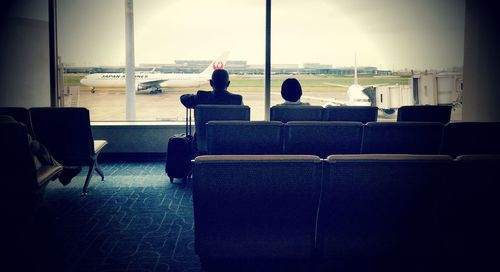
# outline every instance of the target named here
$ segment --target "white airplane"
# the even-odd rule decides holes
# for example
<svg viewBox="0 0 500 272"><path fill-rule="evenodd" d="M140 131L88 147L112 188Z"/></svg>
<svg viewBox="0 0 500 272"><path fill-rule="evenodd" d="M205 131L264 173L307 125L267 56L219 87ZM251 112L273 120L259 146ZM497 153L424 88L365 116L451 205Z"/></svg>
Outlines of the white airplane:
<svg viewBox="0 0 500 272"><path fill-rule="evenodd" d="M336 86L344 87L348 88L347 93L348 100L346 101L338 100L334 98L330 99L321 98L308 96L302 96L303 98L323 101L326 102L325 106L337 106L341 105L350 106L371 106L374 98L370 98L364 90L371 87L375 87L375 85L371 86L364 87L359 85L358 81L357 68L357 59L355 54L354 77L354 82L351 86L336 84L324 83L329 85Z"/></svg>
<svg viewBox="0 0 500 272"><path fill-rule="evenodd" d="M154 69L150 72L137 72L135 76L136 92L150 90L150 93L161 93L163 88L199 87L206 85L208 85L213 71L217 69L224 69L229 53L228 51L224 51L220 57L215 60L202 72L198 74L159 73L154 71ZM81 84L87 86L92 87L91 92L95 93L96 88L125 88L125 73L96 73L85 76L80 82Z"/></svg>

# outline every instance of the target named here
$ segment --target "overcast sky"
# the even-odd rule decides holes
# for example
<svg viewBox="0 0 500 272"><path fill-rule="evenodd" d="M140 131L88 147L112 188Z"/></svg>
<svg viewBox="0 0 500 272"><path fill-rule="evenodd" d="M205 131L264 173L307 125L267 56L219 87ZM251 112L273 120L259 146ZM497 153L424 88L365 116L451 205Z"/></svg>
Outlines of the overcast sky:
<svg viewBox="0 0 500 272"><path fill-rule="evenodd" d="M380 69L420 69L443 68L463 65L465 0L272 0L272 64L302 64L306 62L317 62L340 67L353 65L355 51L358 57L358 65L376 66ZM177 59L204 60L213 59L225 50L231 51L230 60L245 60L250 64L263 64L265 56L265 0L134 0L134 9L136 64L152 63L157 64L173 63ZM125 29L125 0L58 0L59 51L64 62L76 65L123 65L125 61Z"/></svg>

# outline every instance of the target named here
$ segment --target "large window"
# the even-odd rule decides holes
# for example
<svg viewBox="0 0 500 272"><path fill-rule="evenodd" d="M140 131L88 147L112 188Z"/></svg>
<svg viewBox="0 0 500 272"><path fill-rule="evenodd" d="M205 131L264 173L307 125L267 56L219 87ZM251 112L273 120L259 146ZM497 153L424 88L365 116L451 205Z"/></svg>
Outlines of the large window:
<svg viewBox="0 0 500 272"><path fill-rule="evenodd" d="M407 96L413 96L404 103L458 103L459 96L445 97L442 93L428 100L422 90L427 83L436 81L442 92L460 85L460 75L463 62L463 48L465 1L421 0L380 0L326 1L272 0L271 46L272 76L271 105L284 102L280 94L281 83L288 77L297 78L303 86L303 101L313 105L348 104L354 101L348 90L355 82L356 69L360 88L377 87L377 94L397 90ZM137 121L183 121L184 109L178 100L181 94L195 92L200 89L209 90L206 67L219 67L219 60L227 60L224 67L230 72L231 82L229 90L243 95L245 104L251 106L251 118L258 121L264 118L265 7L265 1L197 0L192 1L134 0L136 82L138 91L136 97ZM65 106L84 106L90 109L92 121L116 121L125 119L125 91L123 74L125 67L125 5L123 0L58 0L58 30L59 54L65 69ZM394 108L404 100L393 103L382 103L373 96L374 103L381 108ZM224 59L226 50L230 54ZM90 82L84 78L100 82Z"/></svg>
<svg viewBox="0 0 500 272"><path fill-rule="evenodd" d="M142 79L165 80L157 87L146 88L146 83L136 96L136 112L137 120L156 120L183 121L185 112L179 101L180 94L193 93L200 89L211 90L208 81L212 71L204 74L204 82L200 81L200 74L208 67L220 67L220 61L212 65L212 61L220 59L224 52L229 51L225 67L231 74L230 91L243 94L245 104L251 106L253 114L259 112L263 113L263 76L249 78L240 75L246 73L248 67L256 67L261 74L264 60L265 28L265 3L261 1L200 0L186 1L134 0L136 84L140 83ZM90 109L92 121L125 120L125 90L123 77L120 73L124 72L125 60L125 6L123 0L60 0L58 21L59 29L59 51L65 67L65 79L66 85L80 86L79 95L67 91L67 105L76 104ZM94 87L79 83L88 73L95 83L85 82Z"/></svg>
<svg viewBox="0 0 500 272"><path fill-rule="evenodd" d="M361 95L364 88L372 86L377 87L378 96L374 99L376 106L390 110L400 104L450 104L458 101L463 59L465 1L409 0L362 0L340 1L313 0L309 1L289 0L272 0L272 42L273 90L278 91L283 78L294 77L301 82L305 98L300 99L313 105L337 104L363 104L363 97L357 97L348 91L355 82L355 59L357 59L358 88ZM419 88L426 87L427 82L438 81L440 93L447 93L453 89L453 97L438 96L430 101L422 90L413 97L411 82L420 83ZM384 92L400 92L402 99L388 103L382 99ZM272 96L272 104L284 102L278 94Z"/></svg>

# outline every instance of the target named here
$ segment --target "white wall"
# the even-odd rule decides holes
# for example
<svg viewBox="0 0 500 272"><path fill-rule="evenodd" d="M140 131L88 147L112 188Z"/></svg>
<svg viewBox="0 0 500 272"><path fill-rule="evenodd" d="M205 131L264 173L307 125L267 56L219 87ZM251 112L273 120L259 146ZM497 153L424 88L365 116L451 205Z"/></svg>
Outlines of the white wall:
<svg viewBox="0 0 500 272"><path fill-rule="evenodd" d="M2 6L0 24L0 106L19 106L23 107L46 106L50 106L49 34L48 11L48 1L24 0L20 1L9 1Z"/></svg>

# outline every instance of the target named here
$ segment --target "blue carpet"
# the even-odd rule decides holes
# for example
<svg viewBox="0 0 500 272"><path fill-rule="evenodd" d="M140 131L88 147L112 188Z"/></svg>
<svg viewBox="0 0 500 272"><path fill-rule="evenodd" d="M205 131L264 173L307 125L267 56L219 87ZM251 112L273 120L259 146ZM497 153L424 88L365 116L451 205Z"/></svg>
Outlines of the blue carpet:
<svg viewBox="0 0 500 272"><path fill-rule="evenodd" d="M64 267L68 271L201 271L199 260L194 251L194 228L191 184L171 184L164 172L164 164L159 162L146 163L109 163L99 165L105 175L105 181L101 181L96 173L91 180L87 197L80 196L86 173L86 167L68 186L62 186L58 181L54 181L47 187L45 196L46 200L56 215L56 230L62 239Z"/></svg>

